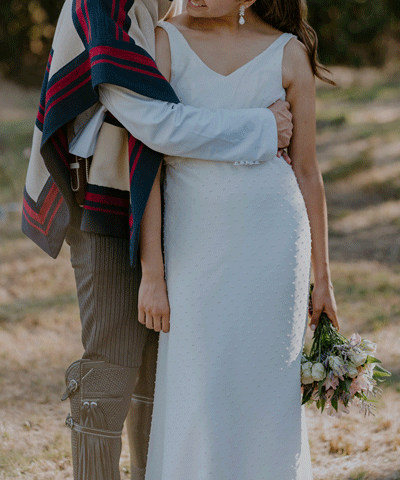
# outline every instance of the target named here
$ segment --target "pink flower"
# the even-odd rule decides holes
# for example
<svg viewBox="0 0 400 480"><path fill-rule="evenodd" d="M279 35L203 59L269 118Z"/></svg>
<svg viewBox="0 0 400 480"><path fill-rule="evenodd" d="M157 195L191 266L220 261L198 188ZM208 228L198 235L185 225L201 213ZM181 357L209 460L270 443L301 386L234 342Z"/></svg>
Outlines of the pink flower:
<svg viewBox="0 0 400 480"><path fill-rule="evenodd" d="M355 395L355 393L362 391L367 392L372 389L372 384L371 384L366 376L362 374L361 374L354 378L350 386L350 393L351 395Z"/></svg>
<svg viewBox="0 0 400 480"><path fill-rule="evenodd" d="M319 392L318 394L319 390L317 385L316 387L314 387L313 391L311 396L312 400L317 401L319 398Z"/></svg>
<svg viewBox="0 0 400 480"><path fill-rule="evenodd" d="M326 393L325 396L326 402L329 402L331 399L334 393L334 389L330 388L329 388Z"/></svg>
<svg viewBox="0 0 400 480"><path fill-rule="evenodd" d="M357 377L353 379L349 389L349 392L351 396L354 396L357 392L361 391L361 387L357 381Z"/></svg>
<svg viewBox="0 0 400 480"><path fill-rule="evenodd" d="M325 389L328 390L331 388L334 390L336 389L339 384L339 380L338 376L333 373L335 372L330 371L327 376L323 385L324 387L325 385Z"/></svg>

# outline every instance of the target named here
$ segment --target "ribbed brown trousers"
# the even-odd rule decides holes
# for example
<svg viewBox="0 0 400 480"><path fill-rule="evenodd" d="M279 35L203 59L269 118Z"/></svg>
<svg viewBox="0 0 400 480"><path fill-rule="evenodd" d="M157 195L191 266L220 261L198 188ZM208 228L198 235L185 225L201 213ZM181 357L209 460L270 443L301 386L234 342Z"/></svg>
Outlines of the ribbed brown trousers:
<svg viewBox="0 0 400 480"><path fill-rule="evenodd" d="M138 322L138 292L141 276L141 265L138 259L135 269L131 267L129 261L129 240L125 238L112 237L79 230L69 227L66 240L70 247L71 261L75 275L82 328L82 341L84 349L83 358L102 360L114 364L127 367L139 367L142 363L142 356L145 343L151 343L158 342L159 333L149 329L144 325Z"/></svg>

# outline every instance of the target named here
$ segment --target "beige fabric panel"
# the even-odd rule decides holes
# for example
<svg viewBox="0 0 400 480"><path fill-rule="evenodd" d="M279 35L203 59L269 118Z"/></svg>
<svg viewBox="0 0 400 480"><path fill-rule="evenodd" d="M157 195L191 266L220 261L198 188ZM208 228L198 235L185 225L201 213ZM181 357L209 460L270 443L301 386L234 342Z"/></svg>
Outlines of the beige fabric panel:
<svg viewBox="0 0 400 480"><path fill-rule="evenodd" d="M154 59L155 55L155 41L154 30L159 20L167 16L169 17L181 13L183 4L186 4L186 0L175 0L172 2L169 0L158 0L158 2L153 0L136 0L129 12L132 21L129 34L139 46L146 50Z"/></svg>
<svg viewBox="0 0 400 480"><path fill-rule="evenodd" d="M106 123L102 124L93 157L89 175L89 183L95 185L109 187L121 190L129 191L130 187L129 174L129 161L128 134L125 129ZM112 169L109 165L113 165Z"/></svg>
<svg viewBox="0 0 400 480"><path fill-rule="evenodd" d="M52 61L49 74L49 78L60 69L74 59L85 50L84 46L76 30L72 20L71 9L72 11L72 0L66 0L61 11L57 25L60 27L56 32L53 42L53 48L56 53L53 58ZM64 42L68 38L68 48L63 48L60 42Z"/></svg>
<svg viewBox="0 0 400 480"><path fill-rule="evenodd" d="M32 147L30 160L28 166L26 182L26 189L29 196L36 202L46 183L50 176L50 175L44 163L43 158L40 153L40 148L42 136L42 133L35 124L34 130Z"/></svg>

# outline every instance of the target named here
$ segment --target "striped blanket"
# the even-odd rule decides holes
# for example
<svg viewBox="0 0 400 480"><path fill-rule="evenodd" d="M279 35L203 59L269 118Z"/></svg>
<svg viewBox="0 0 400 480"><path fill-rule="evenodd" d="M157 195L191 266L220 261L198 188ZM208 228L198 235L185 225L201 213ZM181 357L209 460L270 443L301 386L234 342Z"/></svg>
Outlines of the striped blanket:
<svg viewBox="0 0 400 480"><path fill-rule="evenodd" d="M96 111L99 105L97 86L102 83L116 84L151 98L177 103L178 99L170 85L157 69L154 60L154 29L159 16L165 14L170 4L167 0L83 0L66 0L60 15L43 83L39 108L34 131L32 149L24 192L22 227L24 233L53 258L57 257L62 245L68 225L88 231L115 236L130 236L130 259L133 266L136 262L140 223L155 176L163 156L151 150L128 133L130 181L130 190L126 191L99 185L89 185L83 208L78 206L70 186L70 163L74 163L68 148L71 122L87 121Z"/></svg>

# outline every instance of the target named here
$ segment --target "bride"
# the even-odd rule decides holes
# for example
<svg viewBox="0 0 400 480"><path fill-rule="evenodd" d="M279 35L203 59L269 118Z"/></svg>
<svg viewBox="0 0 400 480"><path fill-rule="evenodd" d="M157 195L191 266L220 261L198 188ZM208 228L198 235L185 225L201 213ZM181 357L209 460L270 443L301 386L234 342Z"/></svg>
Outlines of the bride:
<svg viewBox="0 0 400 480"><path fill-rule="evenodd" d="M315 76L329 82L316 55L316 35L305 19L305 7L302 0L188 0L186 12L160 24L156 30L156 63L183 103L206 108L234 108L267 107L280 98L288 100L293 114L293 135L288 152L292 166L278 158L258 163L250 158L243 164L194 160L173 156L165 156L165 177L160 190L161 168L152 189L142 221L140 245L143 276L139 292L139 322L160 332L155 392L146 476L145 480L311 480L312 473L305 418L300 396L300 363L307 318L307 301L311 261L314 277L312 330L316 326L322 309L339 329L328 261L326 205L322 180L316 157L315 140Z"/></svg>

